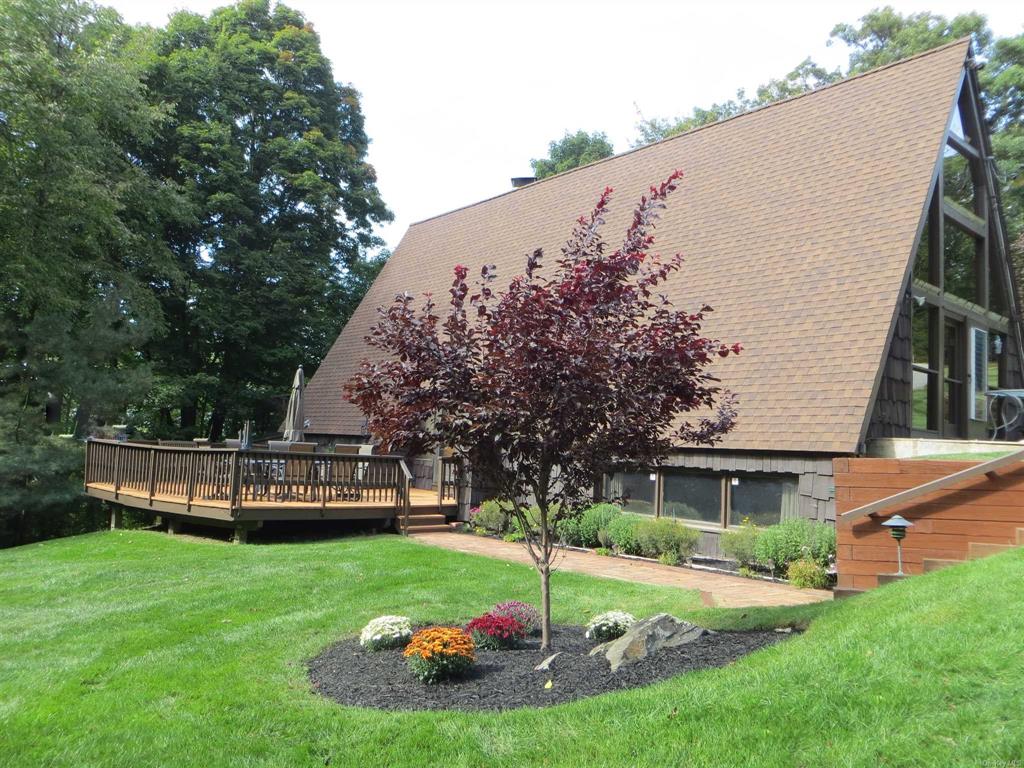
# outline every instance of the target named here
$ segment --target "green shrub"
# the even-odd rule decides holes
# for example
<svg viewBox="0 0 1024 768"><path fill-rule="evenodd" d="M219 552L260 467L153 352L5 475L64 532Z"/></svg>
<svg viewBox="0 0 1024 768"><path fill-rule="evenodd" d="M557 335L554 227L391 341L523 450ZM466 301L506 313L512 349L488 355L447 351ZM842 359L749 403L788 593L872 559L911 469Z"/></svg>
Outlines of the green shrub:
<svg viewBox="0 0 1024 768"><path fill-rule="evenodd" d="M632 555L638 555L642 553L637 534L638 527L646 519L637 515L622 514L610 521L607 528L607 536L617 552Z"/></svg>
<svg viewBox="0 0 1024 768"><path fill-rule="evenodd" d="M612 520L622 515L622 509L615 504L602 503L593 506L585 510L580 516L578 527L581 546L595 547L600 546L599 531L607 529Z"/></svg>
<svg viewBox="0 0 1024 768"><path fill-rule="evenodd" d="M680 558L678 554L674 552L663 552L657 558L660 564L675 566L679 564Z"/></svg>
<svg viewBox="0 0 1024 768"><path fill-rule="evenodd" d="M755 544L755 555L758 562L773 568L773 572L785 573L789 563L802 558L812 559L824 568L828 565L830 557L835 555L835 528L831 525L804 519L790 519L776 525L762 529Z"/></svg>
<svg viewBox="0 0 1024 768"><path fill-rule="evenodd" d="M558 538L563 544L573 546L582 546L582 541L580 533L580 525L581 515L577 514L572 516L563 518L558 520L555 527Z"/></svg>
<svg viewBox="0 0 1024 768"><path fill-rule="evenodd" d="M521 542L525 540L524 534L519 530L513 530L506 533L502 536L503 541L512 543Z"/></svg>
<svg viewBox="0 0 1024 768"><path fill-rule="evenodd" d="M510 529L512 522L509 512L510 505L506 501L496 500L487 500L480 505L472 519L473 524L494 533L504 533Z"/></svg>
<svg viewBox="0 0 1024 768"><path fill-rule="evenodd" d="M738 575L745 578L757 578L758 574L754 570L749 567L745 566L741 566L738 570Z"/></svg>
<svg viewBox="0 0 1024 768"><path fill-rule="evenodd" d="M698 530L684 526L670 519L644 519L636 526L636 537L639 550L644 556L654 558L664 554L676 555L677 560L689 557L696 551L700 535Z"/></svg>
<svg viewBox="0 0 1024 768"><path fill-rule="evenodd" d="M738 530L730 530L722 533L720 539L720 547L726 556L738 562L741 567L749 567L752 563L756 562L755 547L761 531L749 518L745 518Z"/></svg>
<svg viewBox="0 0 1024 768"><path fill-rule="evenodd" d="M595 554L602 556L609 556L613 554L612 550L606 547L600 546L602 547L598 547L594 550Z"/></svg>
<svg viewBox="0 0 1024 768"><path fill-rule="evenodd" d="M824 567L814 560L808 559L799 559L790 563L787 570L787 577L791 584L799 588L810 588L821 589L826 587L828 583L828 575Z"/></svg>

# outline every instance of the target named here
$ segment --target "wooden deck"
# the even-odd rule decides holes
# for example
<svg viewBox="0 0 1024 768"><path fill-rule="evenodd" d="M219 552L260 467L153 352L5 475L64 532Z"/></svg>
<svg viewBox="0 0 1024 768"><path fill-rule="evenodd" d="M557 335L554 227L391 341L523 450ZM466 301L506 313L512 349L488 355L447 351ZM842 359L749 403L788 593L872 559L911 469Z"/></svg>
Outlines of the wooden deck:
<svg viewBox="0 0 1024 768"><path fill-rule="evenodd" d="M439 483L432 489L417 488L402 456L349 455L147 445L115 441L89 440L86 457L85 492L89 495L125 506L216 523L242 525L271 520L366 519L394 520L404 530L413 521L440 523L458 510L459 466L453 459L441 459Z"/></svg>

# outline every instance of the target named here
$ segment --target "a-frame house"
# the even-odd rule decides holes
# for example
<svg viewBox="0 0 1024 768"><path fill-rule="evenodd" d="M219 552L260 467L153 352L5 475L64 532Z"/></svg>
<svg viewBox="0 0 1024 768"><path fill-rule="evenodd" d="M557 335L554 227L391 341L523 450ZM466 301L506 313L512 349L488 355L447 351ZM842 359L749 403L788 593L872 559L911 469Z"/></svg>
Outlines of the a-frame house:
<svg viewBox="0 0 1024 768"><path fill-rule="evenodd" d="M709 303L715 310L705 330L717 339L743 342L745 353L716 365L716 373L740 398L739 427L714 450L680 446L664 465L643 473L611 474L605 483L610 494L628 493L635 512L672 517L703 530L702 550L715 554L719 532L747 517L765 525L793 516L834 521L833 458L862 455L879 439L926 437L949 439L988 438L990 390L1022 387L1019 300L1007 246L970 42L962 40L824 88L542 181L413 225L314 376L307 392L308 431L323 443L367 442L363 415L343 398L342 387L370 351L364 340L379 308L401 292L445 294L454 264L494 263L505 279L522 270L524 254L539 246L555 253L578 215L589 210L601 188L615 187L617 205L606 232L623 231L631 204L647 186L679 167L686 175L657 229L659 251L683 251L688 261L666 288L678 307ZM1012 429L996 436L1019 438Z"/></svg>

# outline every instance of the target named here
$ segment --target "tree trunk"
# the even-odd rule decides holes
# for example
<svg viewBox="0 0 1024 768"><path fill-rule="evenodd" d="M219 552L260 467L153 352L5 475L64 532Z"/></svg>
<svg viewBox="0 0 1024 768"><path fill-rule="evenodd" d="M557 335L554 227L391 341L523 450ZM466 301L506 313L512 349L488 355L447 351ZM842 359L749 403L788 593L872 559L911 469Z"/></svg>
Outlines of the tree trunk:
<svg viewBox="0 0 1024 768"><path fill-rule="evenodd" d="M58 424L61 420L63 400L60 396L50 393L47 397L45 405L45 420L47 424Z"/></svg>
<svg viewBox="0 0 1024 768"><path fill-rule="evenodd" d="M214 408L211 418L210 431L209 437L211 442L217 442L221 439L226 415L222 406L218 403Z"/></svg>
<svg viewBox="0 0 1024 768"><path fill-rule="evenodd" d="M539 505L541 511L539 516L540 532L540 555L538 566L541 578L541 610L542 626L541 651L549 650L551 646L550 593L550 555L547 504Z"/></svg>
<svg viewBox="0 0 1024 768"><path fill-rule="evenodd" d="M87 435L90 419L89 409L85 403L79 402L76 412L74 431L75 438L81 438Z"/></svg>
<svg viewBox="0 0 1024 768"><path fill-rule="evenodd" d="M182 430L193 428L196 424L197 410L195 403L182 404L180 416L180 426Z"/></svg>
<svg viewBox="0 0 1024 768"><path fill-rule="evenodd" d="M551 646L550 590L550 567L545 555L539 569L541 580L541 615L542 623L541 650L544 651L550 650Z"/></svg>

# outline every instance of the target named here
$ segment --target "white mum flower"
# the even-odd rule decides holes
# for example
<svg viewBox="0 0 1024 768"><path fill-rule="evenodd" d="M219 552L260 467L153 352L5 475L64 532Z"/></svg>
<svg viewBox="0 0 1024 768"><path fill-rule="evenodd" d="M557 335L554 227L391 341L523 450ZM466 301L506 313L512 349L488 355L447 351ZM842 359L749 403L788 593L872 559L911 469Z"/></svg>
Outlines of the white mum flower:
<svg viewBox="0 0 1024 768"><path fill-rule="evenodd" d="M622 636L637 620L632 614L622 611L613 610L597 615L588 623L585 635L588 639L596 639L602 641L610 640Z"/></svg>
<svg viewBox="0 0 1024 768"><path fill-rule="evenodd" d="M370 650L378 650L399 647L406 644L412 635L411 621L408 617L389 615L384 615L371 620L362 631L360 635L360 645Z"/></svg>

